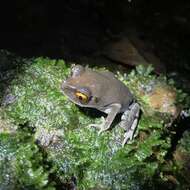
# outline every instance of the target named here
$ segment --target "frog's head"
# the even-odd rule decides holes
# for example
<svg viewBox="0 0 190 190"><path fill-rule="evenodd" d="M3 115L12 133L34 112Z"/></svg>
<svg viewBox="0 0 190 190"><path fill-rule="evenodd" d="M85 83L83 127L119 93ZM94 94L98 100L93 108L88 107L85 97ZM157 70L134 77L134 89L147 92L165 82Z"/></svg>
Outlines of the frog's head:
<svg viewBox="0 0 190 190"><path fill-rule="evenodd" d="M98 103L98 98L95 96L93 96L93 91L91 88L92 84L91 86L88 79L89 78L88 75L85 75L87 69L80 65L77 65L73 67L71 71L71 76L66 80L62 83L61 87L63 94L67 96L71 101L78 105L82 107L92 107L96 108Z"/></svg>

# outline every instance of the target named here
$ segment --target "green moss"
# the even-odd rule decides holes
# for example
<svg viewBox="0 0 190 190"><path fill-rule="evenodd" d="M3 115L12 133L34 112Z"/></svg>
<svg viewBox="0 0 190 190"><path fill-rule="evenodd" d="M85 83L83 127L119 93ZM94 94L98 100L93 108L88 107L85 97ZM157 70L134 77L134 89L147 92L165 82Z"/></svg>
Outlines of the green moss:
<svg viewBox="0 0 190 190"><path fill-rule="evenodd" d="M12 82L11 91L12 96L16 97L16 101L11 105L6 107L6 113L12 118L14 118L15 122L19 124L23 124L29 121L31 126L38 127L38 126L53 127L60 127L60 125L72 123L70 120L76 121L76 117L69 117L70 110L66 108L64 101L65 97L61 95L60 88L61 81L65 76L66 71L67 73L66 67L63 61L51 61L47 59L39 59L41 58L34 60L32 66L26 65L24 71L21 75L18 75L17 79ZM65 117L66 113L68 116L66 121ZM65 111L61 111L63 107Z"/></svg>
<svg viewBox="0 0 190 190"><path fill-rule="evenodd" d="M16 155L16 160L12 161L13 165L13 178L19 178L19 185L27 184L31 187L39 188L45 188L48 183L48 177L49 173L62 184L67 183L74 174L77 179L79 189L88 189L98 187L109 189L140 189L143 187L147 189L155 186L151 182L153 177L159 169L159 165L164 162L164 158L170 146L170 140L163 123L161 117L154 118L150 116L146 116L142 115L137 132L137 137L123 148L121 147L124 131L117 125L111 130L98 136L96 129L85 127L91 123L96 123L100 122L100 118L95 119L81 110L67 99L61 92L60 87L62 82L68 75L71 69L61 60L54 60L40 58L31 60L23 66L22 70L12 82L9 88L9 95L15 97L14 102L7 104L4 102L3 110L7 117L11 119L14 124L21 125L34 129L35 133L33 135L39 142L41 148L46 154L46 160L51 165L45 173L45 168L40 151L33 141L15 143ZM149 75L151 69L140 72L140 81L150 85L150 80L155 81L157 77ZM130 80L123 79L130 87L129 83L139 82L138 73L132 72L130 75ZM11 140L7 136L7 145ZM15 140L20 139L17 137L11 137ZM28 161L22 163L23 159ZM135 92L135 87L131 90ZM136 93L137 98L139 93Z"/></svg>
<svg viewBox="0 0 190 190"><path fill-rule="evenodd" d="M180 150L181 148L183 152L185 152L190 155L190 131L186 131L183 135L183 137L180 142L180 146L179 144L180 148Z"/></svg>
<svg viewBox="0 0 190 190"><path fill-rule="evenodd" d="M17 190L24 189L55 189L49 185L48 176L48 172L46 172L42 165L43 161L43 157L38 148L29 134L21 132L16 133L18 134L0 134L0 189L6 190L13 189Z"/></svg>

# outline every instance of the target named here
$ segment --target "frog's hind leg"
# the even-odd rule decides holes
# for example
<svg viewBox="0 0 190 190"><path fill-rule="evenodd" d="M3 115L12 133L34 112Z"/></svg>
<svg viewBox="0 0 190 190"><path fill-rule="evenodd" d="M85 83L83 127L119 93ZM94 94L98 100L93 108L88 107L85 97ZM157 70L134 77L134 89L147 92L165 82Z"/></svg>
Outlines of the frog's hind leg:
<svg viewBox="0 0 190 190"><path fill-rule="evenodd" d="M138 124L138 120L140 111L140 107L138 103L135 102L133 103L129 106L129 109L124 112L121 118L121 121L120 126L125 129L124 139L122 145L123 146L130 140L132 140L134 135L135 130Z"/></svg>

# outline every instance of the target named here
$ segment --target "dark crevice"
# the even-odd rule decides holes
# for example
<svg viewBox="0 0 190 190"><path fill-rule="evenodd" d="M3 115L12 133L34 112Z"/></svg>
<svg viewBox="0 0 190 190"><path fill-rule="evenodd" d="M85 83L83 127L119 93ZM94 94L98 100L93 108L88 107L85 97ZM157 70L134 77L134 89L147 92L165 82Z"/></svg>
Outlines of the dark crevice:
<svg viewBox="0 0 190 190"><path fill-rule="evenodd" d="M173 154L175 151L180 140L180 138L181 140L185 131L189 130L190 117L186 117L188 118L180 119L180 121L176 121L173 125L174 126L169 129L171 132L172 130L173 135L171 139L171 146L166 156L166 159L169 160L173 158Z"/></svg>

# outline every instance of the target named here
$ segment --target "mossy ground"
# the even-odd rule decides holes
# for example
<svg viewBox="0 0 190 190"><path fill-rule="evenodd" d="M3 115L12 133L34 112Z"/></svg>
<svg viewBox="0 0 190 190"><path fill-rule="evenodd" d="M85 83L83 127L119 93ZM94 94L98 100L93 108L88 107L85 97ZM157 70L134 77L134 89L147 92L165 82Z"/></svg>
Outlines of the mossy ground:
<svg viewBox="0 0 190 190"><path fill-rule="evenodd" d="M100 118L91 117L90 111L85 112L69 101L62 93L60 89L61 83L70 74L70 67L62 60L52 60L45 58L36 58L38 59L25 60L23 65L19 72L16 72L14 79L10 82L5 94L1 94L2 102L2 106L1 117L17 127L14 132L4 130L0 135L0 145L1 153L0 168L1 172L0 177L0 185L5 189L43 189L59 189L60 185L69 188L71 185L73 177L76 178L78 189L100 188L105 189L156 189L154 182L155 176L161 179L160 167L165 161L165 156L170 148L170 132L164 127L163 118L142 115L140 119L136 137L128 144L122 148L121 144L124 132L117 124L113 129L98 136L96 129L86 127L89 123L100 122ZM143 73L143 77L154 78L155 81L155 75L151 76L148 70L147 74ZM138 74L142 80L142 76L139 72L130 76L136 77ZM9 166L5 167L6 160ZM3 127L9 127L9 125Z"/></svg>

